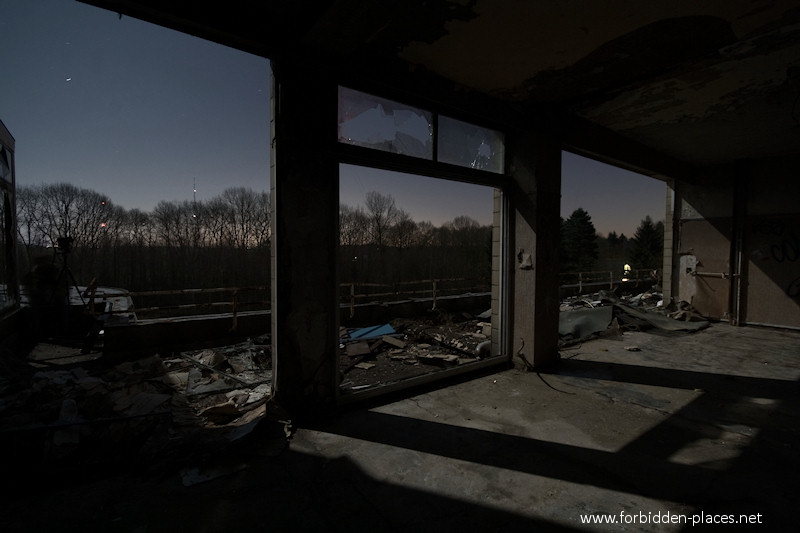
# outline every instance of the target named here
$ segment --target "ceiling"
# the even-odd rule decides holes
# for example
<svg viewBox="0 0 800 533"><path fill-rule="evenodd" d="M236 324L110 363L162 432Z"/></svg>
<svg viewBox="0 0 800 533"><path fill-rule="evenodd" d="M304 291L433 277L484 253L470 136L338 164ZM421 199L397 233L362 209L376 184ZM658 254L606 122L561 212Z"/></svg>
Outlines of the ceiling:
<svg viewBox="0 0 800 533"><path fill-rule="evenodd" d="M369 81L463 103L490 102L527 118L543 114L588 126L589 130L620 139L688 167L699 168L745 159L800 154L800 1L708 0L701 2L666 0L351 0L326 1L294 0L229 0L223 4L161 0L87 0L91 4L170 27L277 60L296 61L358 75Z"/></svg>

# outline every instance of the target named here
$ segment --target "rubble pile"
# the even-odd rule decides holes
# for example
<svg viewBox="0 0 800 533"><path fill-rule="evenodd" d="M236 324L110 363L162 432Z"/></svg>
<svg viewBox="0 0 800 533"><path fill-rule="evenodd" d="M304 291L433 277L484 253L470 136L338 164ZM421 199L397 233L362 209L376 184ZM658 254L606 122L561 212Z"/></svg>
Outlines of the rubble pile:
<svg viewBox="0 0 800 533"><path fill-rule="evenodd" d="M31 464L47 467L100 465L108 461L153 467L167 463L178 465L201 462L252 432L265 419L282 427L284 447L290 424L287 416L269 402L272 376L270 347L257 339L224 348L174 353L165 358L157 355L111 364L100 356L75 363L75 356L62 347L53 347L52 353L63 353L64 357L30 361L26 366L16 365L16 375L0 383L0 431L6 452L18 457L23 454ZM39 346L39 354L48 348ZM2 386L14 382L14 387Z"/></svg>
<svg viewBox="0 0 800 533"><path fill-rule="evenodd" d="M679 331L690 332L705 328L710 323L687 302L670 301L665 307L661 292L654 290L631 296L620 296L615 292L602 290L596 293L568 298L560 304L559 331L559 345L563 347L584 341L596 336L609 336L616 337L626 330L644 330L652 328L675 332Z"/></svg>
<svg viewBox="0 0 800 533"><path fill-rule="evenodd" d="M342 328L340 332L340 370L342 378L341 387L346 390L357 390L395 382L400 380L479 361L490 356L491 323L488 316L477 317L467 314L452 316L444 314L433 318L417 320L407 319L396 319L387 324L353 329Z"/></svg>

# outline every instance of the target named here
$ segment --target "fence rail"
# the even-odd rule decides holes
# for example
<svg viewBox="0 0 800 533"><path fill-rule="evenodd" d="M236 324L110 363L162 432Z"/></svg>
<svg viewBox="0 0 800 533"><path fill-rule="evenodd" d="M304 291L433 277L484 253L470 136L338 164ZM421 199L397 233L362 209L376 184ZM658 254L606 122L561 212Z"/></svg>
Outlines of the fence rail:
<svg viewBox="0 0 800 533"><path fill-rule="evenodd" d="M660 276L658 271L653 269L636 269L623 273L612 271L596 271L565 273L561 274L559 286L560 289L577 289L577 293L582 293L586 289L595 289L603 287L608 287L611 291L617 285L623 282L633 282L659 280Z"/></svg>
<svg viewBox="0 0 800 533"><path fill-rule="evenodd" d="M199 288L129 292L129 295L134 303L134 308L137 316L141 314L150 315L150 318L159 318L208 314L202 311L212 310L212 312L227 311L232 313L235 320L237 314L242 311L259 310L269 309L269 286L249 286L245 287ZM197 301L205 297L206 301ZM263 295L260 299L259 294Z"/></svg>
<svg viewBox="0 0 800 533"><path fill-rule="evenodd" d="M472 292L488 292L491 288L490 280L486 278L448 278L446 279L432 279L408 281L391 284L365 283L341 283L340 288L346 293L340 295L340 301L348 303L351 319L355 313L355 306L362 302L377 301L381 302L394 301L413 298L432 298L432 309L436 309L437 301L441 296ZM374 288L382 292L357 292L356 287L363 289Z"/></svg>
<svg viewBox="0 0 800 533"><path fill-rule="evenodd" d="M134 303L134 309L137 314L148 314L158 318L204 314L203 310L217 312L221 310L232 312L235 319L237 313L247 310L265 310L270 308L270 286L249 286L243 287L200 288L168 290L138 291L128 293ZM355 306L361 303L376 302L382 303L417 298L431 298L432 309L436 309L438 299L445 296L475 292L487 292L491 290L491 281L486 278L447 278L406 281L389 284L375 283L340 283L340 303L348 305L351 318L355 311ZM579 294L585 290L606 287L612 289L621 282L658 281L658 271L646 269L635 269L624 275L614 271L597 271L565 273L560 276L559 289L575 289ZM196 301L207 296L207 301Z"/></svg>
<svg viewBox="0 0 800 533"><path fill-rule="evenodd" d="M235 315L242 310L264 310L270 308L269 293L270 287L265 286L249 287L196 288L169 290L137 291L128 293L134 303L134 309L138 316L145 315L149 318L160 318L207 314L209 310L213 312L228 311ZM431 298L434 310L440 297L456 294L472 292L489 292L491 282L485 278L447 278L406 281L389 284L371 283L340 283L340 302L348 305L352 317L356 305L363 302L378 301L382 303L413 298ZM260 299L243 299L243 295L249 292L261 292L264 296ZM205 301L196 301L204 297L210 297Z"/></svg>

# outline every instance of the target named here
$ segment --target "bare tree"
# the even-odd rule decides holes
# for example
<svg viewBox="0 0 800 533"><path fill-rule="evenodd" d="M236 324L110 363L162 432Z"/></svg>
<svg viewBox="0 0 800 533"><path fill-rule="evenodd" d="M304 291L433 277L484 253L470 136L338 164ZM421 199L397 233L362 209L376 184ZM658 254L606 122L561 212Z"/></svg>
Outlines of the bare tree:
<svg viewBox="0 0 800 533"><path fill-rule="evenodd" d="M171 201L162 200L156 206L153 211L151 218L153 225L153 231L158 243L168 248L176 245L178 241L179 226L181 221L180 209L176 203Z"/></svg>
<svg viewBox="0 0 800 533"><path fill-rule="evenodd" d="M389 230L389 238L390 244L401 250L410 247L414 241L417 230L417 225L406 211L399 208L396 212L396 220Z"/></svg>
<svg viewBox="0 0 800 533"><path fill-rule="evenodd" d="M219 197L218 196L224 222L223 233L228 244L239 249L246 249L256 247L261 243L268 242L269 228L269 200L266 193L257 194L251 189L241 187L227 188Z"/></svg>
<svg viewBox="0 0 800 533"><path fill-rule="evenodd" d="M272 232L271 229L271 209L270 194L265 191L254 193L254 206L255 210L253 218L252 234L255 247L268 247L270 242Z"/></svg>
<svg viewBox="0 0 800 533"><path fill-rule="evenodd" d="M447 224L448 228L452 231L452 244L458 246L466 246L473 244L477 241L477 236L480 230L480 224L474 219L468 216L461 215L457 217L451 222Z"/></svg>
<svg viewBox="0 0 800 533"><path fill-rule="evenodd" d="M354 246L368 243L367 228L367 216L362 207L352 207L344 204L340 204L339 219L339 241L341 246Z"/></svg>
<svg viewBox="0 0 800 533"><path fill-rule="evenodd" d="M365 202L368 219L368 229L372 242L379 250L383 250L386 243L387 233L397 219L398 211L396 207L394 198L390 195L384 195L375 191L371 191L366 194Z"/></svg>
<svg viewBox="0 0 800 533"><path fill-rule="evenodd" d="M154 244L154 237L152 219L150 215L135 208L127 212L124 224L124 233L128 244L139 247L150 246Z"/></svg>
<svg viewBox="0 0 800 533"><path fill-rule="evenodd" d="M431 221L422 221L416 223L416 231L414 236L415 238L413 244L418 247L431 247L434 241L436 228Z"/></svg>
<svg viewBox="0 0 800 533"><path fill-rule="evenodd" d="M205 232L205 242L207 246L216 247L220 247L224 245L225 236L226 214L227 207L219 196L213 198L204 204L198 215Z"/></svg>
<svg viewBox="0 0 800 533"><path fill-rule="evenodd" d="M18 212L20 221L20 236L27 245L55 246L58 237L71 237L83 247L97 247L104 230L102 224L112 206L99 193L64 183L59 183L19 189L18 196Z"/></svg>
<svg viewBox="0 0 800 533"><path fill-rule="evenodd" d="M25 246L29 262L31 248L47 246L50 243L46 241L46 234L44 230L42 222L41 199L41 187L33 186L24 186L17 189L16 193L17 215L17 229L20 242Z"/></svg>

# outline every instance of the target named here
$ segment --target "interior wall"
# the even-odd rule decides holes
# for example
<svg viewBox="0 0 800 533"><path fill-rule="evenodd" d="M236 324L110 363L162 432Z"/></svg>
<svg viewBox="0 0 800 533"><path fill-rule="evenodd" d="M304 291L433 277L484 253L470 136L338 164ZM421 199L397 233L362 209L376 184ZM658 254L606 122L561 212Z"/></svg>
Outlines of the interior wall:
<svg viewBox="0 0 800 533"><path fill-rule="evenodd" d="M689 302L702 314L711 318L730 320L735 324L755 324L800 328L800 201L800 182L795 177L800 161L797 156L759 160L741 161L725 168L720 168L693 184L676 182L675 255L673 262L673 292L676 299Z"/></svg>
<svg viewBox="0 0 800 533"><path fill-rule="evenodd" d="M718 177L708 176L699 184L676 183L676 226L673 230L675 241L675 254L673 264L673 280L677 287L672 296L677 300L688 302L702 315L715 319L728 319L730 310L731 247L733 232L733 203L734 199L732 181L729 177Z"/></svg>
<svg viewBox="0 0 800 533"><path fill-rule="evenodd" d="M751 163L747 184L746 203L747 219L744 225L743 248L747 279L744 308L744 321L748 323L800 328L800 182L796 177L800 162L800 158L780 158Z"/></svg>

